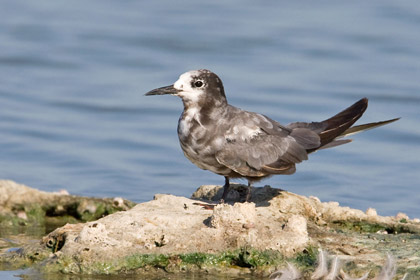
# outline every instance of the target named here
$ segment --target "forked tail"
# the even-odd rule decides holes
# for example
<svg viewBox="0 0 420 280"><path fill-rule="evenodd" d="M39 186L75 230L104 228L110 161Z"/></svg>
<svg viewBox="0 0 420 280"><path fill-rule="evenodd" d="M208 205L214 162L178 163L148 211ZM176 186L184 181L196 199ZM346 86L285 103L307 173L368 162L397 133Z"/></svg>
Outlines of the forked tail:
<svg viewBox="0 0 420 280"><path fill-rule="evenodd" d="M355 123L363 114L367 108L368 104L368 98L363 98L351 106L341 112L330 118L321 122L323 124L327 126L323 131L319 133L321 140L321 147L333 141L337 137L343 133Z"/></svg>
<svg viewBox="0 0 420 280"><path fill-rule="evenodd" d="M389 120L371 123L364 124L351 127L346 130L340 135L337 137L343 137L356 134L360 132L368 130L381 126L391 123L400 119L401 118L395 118Z"/></svg>
<svg viewBox="0 0 420 280"><path fill-rule="evenodd" d="M351 142L351 139L340 139L340 138L358 133L367 130L391 123L399 119L399 118L383 121L365 124L351 127L363 114L367 108L368 104L368 98L363 98L346 109L334 116L330 118L319 123L321 127L323 127L322 131L318 133L320 137L321 143L320 148L308 150L308 152L312 152L318 149L322 149L329 148Z"/></svg>

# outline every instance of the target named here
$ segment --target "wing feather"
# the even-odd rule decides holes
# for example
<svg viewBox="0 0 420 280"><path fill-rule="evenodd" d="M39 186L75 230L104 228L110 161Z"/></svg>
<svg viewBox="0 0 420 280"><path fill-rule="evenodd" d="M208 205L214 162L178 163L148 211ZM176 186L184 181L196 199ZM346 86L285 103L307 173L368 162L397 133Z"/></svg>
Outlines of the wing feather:
<svg viewBox="0 0 420 280"><path fill-rule="evenodd" d="M295 164L308 159L307 149L319 148L320 142L320 138L316 132L312 131L310 127L298 125L288 128L264 115L245 111L241 111L231 106L231 121L228 126L224 129L225 133L226 143L216 154L216 160L222 164L243 176L248 177L260 177L272 174L291 174L295 172Z"/></svg>
<svg viewBox="0 0 420 280"><path fill-rule="evenodd" d="M292 169L294 173L294 165L308 158L306 149L302 146L291 136L283 137L268 135L261 135L248 142L244 142L238 141L226 144L224 148L215 155L218 162L228 167L243 176L256 177L266 176L270 174L290 174Z"/></svg>

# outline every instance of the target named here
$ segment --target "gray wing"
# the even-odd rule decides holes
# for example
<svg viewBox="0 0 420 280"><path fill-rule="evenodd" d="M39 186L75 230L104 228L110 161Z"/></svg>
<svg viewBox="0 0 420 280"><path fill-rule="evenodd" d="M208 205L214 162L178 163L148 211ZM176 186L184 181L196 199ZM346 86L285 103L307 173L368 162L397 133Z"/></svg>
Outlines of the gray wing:
<svg viewBox="0 0 420 280"><path fill-rule="evenodd" d="M227 141L223 148L215 155L218 162L228 167L243 176L252 177L260 177L272 174L291 174L295 172L295 164L307 159L307 149L319 147L320 143L319 135L307 128L298 127L294 128L288 128L281 125L277 122L265 116L254 113L242 111L236 111L235 117L231 118L232 122L229 125L229 129L226 130L225 137Z"/></svg>

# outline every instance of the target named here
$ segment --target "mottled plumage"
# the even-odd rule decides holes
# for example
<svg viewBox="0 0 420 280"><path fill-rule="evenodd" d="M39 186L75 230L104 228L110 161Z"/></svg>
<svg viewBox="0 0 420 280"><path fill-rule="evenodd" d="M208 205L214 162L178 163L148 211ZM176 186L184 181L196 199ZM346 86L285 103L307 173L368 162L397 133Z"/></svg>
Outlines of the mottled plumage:
<svg viewBox="0 0 420 280"><path fill-rule="evenodd" d="M275 174L294 174L296 164L308 159L308 154L319 149L331 147L347 143L351 141L338 138L389 123L397 119L351 127L362 115L366 109L368 101L365 97L338 114L324 121L307 123L303 122L297 122L284 126L268 117L261 114L245 111L228 104L226 98L222 82L217 75L208 70L195 70L183 74L173 85L156 89L149 92L145 95L155 95L170 94L178 96L183 100L184 110L179 120L178 127L178 134L182 150L187 158L200 168L208 170L225 177L223 199L225 199L229 189L229 178L246 178L249 184Z"/></svg>

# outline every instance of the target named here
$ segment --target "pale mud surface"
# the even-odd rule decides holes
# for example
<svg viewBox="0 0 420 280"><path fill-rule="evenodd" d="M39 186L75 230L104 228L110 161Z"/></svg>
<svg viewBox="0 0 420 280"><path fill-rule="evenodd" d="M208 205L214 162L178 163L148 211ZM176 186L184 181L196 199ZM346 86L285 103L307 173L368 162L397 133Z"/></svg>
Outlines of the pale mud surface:
<svg viewBox="0 0 420 280"><path fill-rule="evenodd" d="M228 201L224 204L216 203L221 195L221 186L202 186L193 194L192 199L162 194L156 195L154 200L139 204L130 209L130 203L121 199L109 199L110 203L118 206L122 210L90 222L67 224L56 229L36 242L23 242L18 250L7 251L7 243L3 239L1 262L18 267L34 265L45 271L72 273L117 273L138 270L131 256L157 255L172 256L162 264L148 265L151 270L158 269L170 272L188 270L177 256L196 253L211 254L220 254L246 248L262 252L279 252L285 261L263 265L264 272L258 272L265 277L285 264L286 260L293 261L311 250L323 249L348 264L345 268L352 270L349 274L360 275L370 270L373 275L378 272L387 254L392 254L397 262L399 276L409 271L409 276L418 275L420 263L420 224L418 220L411 220L401 213L393 217L378 216L373 208L363 211L339 206L338 202L322 202L316 197L306 197L269 187L253 188L251 201L247 203L235 203ZM68 199L78 199L65 193L46 193L8 181L0 181L0 212L2 225L7 224L6 216L21 220L29 217L25 210L30 204L45 205L57 209L66 209ZM252 274L258 267L215 263L211 267L198 265L194 271L215 271L230 274ZM98 205L83 197L77 205L85 211L95 213ZM239 201L244 193L244 186L235 184L228 198ZM310 264L302 269L313 271Z"/></svg>

